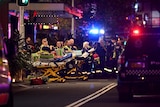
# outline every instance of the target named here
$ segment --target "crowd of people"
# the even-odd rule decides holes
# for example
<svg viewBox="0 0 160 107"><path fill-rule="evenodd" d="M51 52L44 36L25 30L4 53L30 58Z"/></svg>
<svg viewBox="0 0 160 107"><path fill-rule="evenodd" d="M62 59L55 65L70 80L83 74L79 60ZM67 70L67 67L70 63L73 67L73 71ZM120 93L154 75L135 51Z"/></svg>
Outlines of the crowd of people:
<svg viewBox="0 0 160 107"><path fill-rule="evenodd" d="M95 57L95 60L98 56L98 64L97 68L101 70L102 71L104 71L104 68L107 66L111 68L113 68L117 66L117 63L118 57L121 53L123 50L123 45L120 38L116 38L114 37L109 40L105 41L103 37L101 37L97 42L87 41L82 42L83 46L81 50L82 50L82 55L87 53L87 55L90 55L93 59L93 61ZM23 48L23 51L32 53L33 52L37 51L45 53L49 53L53 54L54 58L62 58L65 54L70 53L71 53L75 50L79 50L76 45L73 38L67 39L69 40L61 41L57 41L55 46L49 44L48 39L46 38L42 38L41 43L39 46L35 46L37 45L33 43L30 37L27 37L25 42L26 42ZM84 68L86 68L85 66Z"/></svg>

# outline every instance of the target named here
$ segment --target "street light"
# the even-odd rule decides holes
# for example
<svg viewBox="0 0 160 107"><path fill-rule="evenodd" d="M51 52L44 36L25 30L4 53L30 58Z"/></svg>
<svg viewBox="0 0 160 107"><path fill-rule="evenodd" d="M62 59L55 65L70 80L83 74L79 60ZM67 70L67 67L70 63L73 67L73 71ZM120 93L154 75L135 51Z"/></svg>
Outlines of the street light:
<svg viewBox="0 0 160 107"><path fill-rule="evenodd" d="M18 2L20 16L19 17L19 28L20 38L19 36L20 40L18 44L19 44L19 50L20 52L25 42L24 40L25 36L25 30L24 26L25 28L24 23L24 6L28 6L29 0L17 0L17 4Z"/></svg>
<svg viewBox="0 0 160 107"><path fill-rule="evenodd" d="M18 0L18 5L21 6L27 6L29 2L29 0Z"/></svg>

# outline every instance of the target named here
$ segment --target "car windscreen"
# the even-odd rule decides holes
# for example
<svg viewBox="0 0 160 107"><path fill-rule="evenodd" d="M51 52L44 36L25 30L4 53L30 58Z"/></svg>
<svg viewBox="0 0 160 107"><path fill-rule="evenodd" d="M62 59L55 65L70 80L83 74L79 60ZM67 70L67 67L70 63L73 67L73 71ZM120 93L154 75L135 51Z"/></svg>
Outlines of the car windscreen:
<svg viewBox="0 0 160 107"><path fill-rule="evenodd" d="M160 35L142 35L140 36L130 37L128 41L127 40L127 44L125 50L126 58L136 58L144 56L146 56L152 59L158 59L156 60L160 59Z"/></svg>

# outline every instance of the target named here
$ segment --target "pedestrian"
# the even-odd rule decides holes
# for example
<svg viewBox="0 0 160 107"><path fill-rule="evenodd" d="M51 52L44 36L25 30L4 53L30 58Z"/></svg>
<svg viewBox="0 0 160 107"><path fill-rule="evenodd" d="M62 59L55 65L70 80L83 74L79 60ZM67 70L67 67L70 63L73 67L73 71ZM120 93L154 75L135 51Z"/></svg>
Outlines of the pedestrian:
<svg viewBox="0 0 160 107"><path fill-rule="evenodd" d="M60 58L64 55L64 51L63 44L61 41L57 41L56 43L56 47L54 48L56 56L56 58Z"/></svg>
<svg viewBox="0 0 160 107"><path fill-rule="evenodd" d="M31 37L27 36L29 37L26 37L24 46L23 47L23 52L27 52L31 53L34 49L34 44L32 40L31 41Z"/></svg>
<svg viewBox="0 0 160 107"><path fill-rule="evenodd" d="M99 67L102 72L104 71L105 63L105 58L107 50L106 51L105 43L103 39L104 38L100 38L98 42L96 44L96 48L95 52L98 54L100 62Z"/></svg>
<svg viewBox="0 0 160 107"><path fill-rule="evenodd" d="M52 53L50 52L54 51L54 46L48 44L48 42L47 38L43 38L42 41L42 43L40 47L40 51L43 52Z"/></svg>

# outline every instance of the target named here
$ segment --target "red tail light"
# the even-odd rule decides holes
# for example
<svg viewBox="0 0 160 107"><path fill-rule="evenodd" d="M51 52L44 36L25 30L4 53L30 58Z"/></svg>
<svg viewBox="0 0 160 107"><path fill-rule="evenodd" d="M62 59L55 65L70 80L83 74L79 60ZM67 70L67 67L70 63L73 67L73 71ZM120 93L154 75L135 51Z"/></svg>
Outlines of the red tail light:
<svg viewBox="0 0 160 107"><path fill-rule="evenodd" d="M143 29L137 28L133 28L131 31L131 35L136 36L137 36L141 35L142 31L141 30Z"/></svg>
<svg viewBox="0 0 160 107"><path fill-rule="evenodd" d="M137 34L136 35L140 33L141 32L137 29L135 29L134 31L133 29L133 34Z"/></svg>
<svg viewBox="0 0 160 107"><path fill-rule="evenodd" d="M6 104L7 104L8 98L9 98L9 94L7 93L3 93L1 94L0 95L0 106Z"/></svg>

